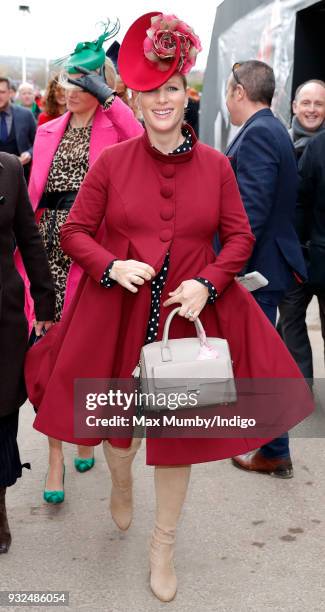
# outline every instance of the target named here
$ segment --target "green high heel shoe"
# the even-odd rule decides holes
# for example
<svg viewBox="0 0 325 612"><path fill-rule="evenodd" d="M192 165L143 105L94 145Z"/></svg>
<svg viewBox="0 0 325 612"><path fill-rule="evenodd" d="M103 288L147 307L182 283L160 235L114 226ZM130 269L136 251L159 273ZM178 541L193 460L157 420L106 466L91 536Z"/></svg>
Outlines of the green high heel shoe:
<svg viewBox="0 0 325 612"><path fill-rule="evenodd" d="M64 487L65 471L65 467L63 464L63 489L61 490L48 490L44 489L43 496L44 501L48 503L54 504L58 504L63 502L65 497ZM46 475L45 484L46 484L47 477Z"/></svg>
<svg viewBox="0 0 325 612"><path fill-rule="evenodd" d="M95 463L95 459L94 457L86 458L75 457L74 460L74 465L77 471L81 473L88 471L93 467Z"/></svg>

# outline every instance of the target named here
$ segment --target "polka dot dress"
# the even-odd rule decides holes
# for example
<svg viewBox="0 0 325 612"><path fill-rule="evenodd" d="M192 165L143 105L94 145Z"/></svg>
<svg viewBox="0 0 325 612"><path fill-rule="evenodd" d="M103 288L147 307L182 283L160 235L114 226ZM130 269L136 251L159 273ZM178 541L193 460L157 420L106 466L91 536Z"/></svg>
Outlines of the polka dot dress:
<svg viewBox="0 0 325 612"><path fill-rule="evenodd" d="M167 252L162 268L152 283L152 295L151 308L147 330L146 335L145 344L153 342L156 338L158 333L160 309L160 298L166 281L169 265L169 252ZM171 153L174 154L183 153L192 149L192 138L190 132L184 128L183 135L185 138L184 142L176 149Z"/></svg>
<svg viewBox="0 0 325 612"><path fill-rule="evenodd" d="M146 334L145 345L155 340L158 332L159 321L160 307L160 300L161 296L166 280L168 271L169 263L169 251L166 255L163 265L159 273L152 282L152 293L151 308L147 330Z"/></svg>
<svg viewBox="0 0 325 612"><path fill-rule="evenodd" d="M170 254L167 252L162 268L152 282L151 287L151 309L146 333L145 344L155 341L158 333L161 295L167 278ZM192 149L192 137L190 132L185 127L182 134L185 138L184 142L176 149L171 154L183 153ZM217 296L214 286L206 279L200 277L195 278L209 289L209 294L208 303L214 303ZM115 281L109 278L109 274L112 266L115 260L113 260L105 271L100 283L104 287L108 288L114 285Z"/></svg>
<svg viewBox="0 0 325 612"><path fill-rule="evenodd" d="M192 146L192 138L190 133L185 127L182 132L185 137L185 138L184 142L176 149L172 152L172 154L183 153L191 150Z"/></svg>

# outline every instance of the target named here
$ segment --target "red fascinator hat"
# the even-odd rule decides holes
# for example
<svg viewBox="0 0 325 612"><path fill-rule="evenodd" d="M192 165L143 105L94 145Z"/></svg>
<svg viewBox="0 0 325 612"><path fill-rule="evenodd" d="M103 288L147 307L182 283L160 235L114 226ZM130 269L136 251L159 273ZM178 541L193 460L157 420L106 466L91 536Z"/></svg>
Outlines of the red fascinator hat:
<svg viewBox="0 0 325 612"><path fill-rule="evenodd" d="M167 15L157 12L152 12L141 16L131 25L124 38L120 48L118 62L118 70L122 79L129 88L139 91L148 91L159 87L164 83L176 72L186 75L195 64L197 54L202 49L200 41L190 26L173 15Z"/></svg>

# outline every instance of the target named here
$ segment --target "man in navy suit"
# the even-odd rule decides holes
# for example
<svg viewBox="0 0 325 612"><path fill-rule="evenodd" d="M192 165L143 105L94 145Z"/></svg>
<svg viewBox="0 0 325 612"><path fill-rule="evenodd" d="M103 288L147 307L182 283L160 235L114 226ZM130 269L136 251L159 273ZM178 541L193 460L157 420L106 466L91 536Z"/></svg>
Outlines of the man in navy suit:
<svg viewBox="0 0 325 612"><path fill-rule="evenodd" d="M268 279L269 284L253 293L256 300L274 326L276 322L277 307L295 277L302 281L306 276L305 264L299 241L294 228L298 178L297 165L293 146L287 131L280 121L274 116L270 108L275 88L275 80L272 68L263 62L253 60L235 64L228 82L226 101L232 124L242 126L226 151L236 175L240 192L256 241L253 253L243 272L259 271ZM243 469L267 473L283 478L293 477L293 470L290 456L288 434L284 434L255 452L233 458L234 465Z"/></svg>
<svg viewBox="0 0 325 612"><path fill-rule="evenodd" d="M9 79L5 77L0 77L0 151L17 155L24 167L24 172L26 180L28 179L35 135L36 131L36 122L30 110L18 105L12 104L10 100L11 94L11 88Z"/></svg>

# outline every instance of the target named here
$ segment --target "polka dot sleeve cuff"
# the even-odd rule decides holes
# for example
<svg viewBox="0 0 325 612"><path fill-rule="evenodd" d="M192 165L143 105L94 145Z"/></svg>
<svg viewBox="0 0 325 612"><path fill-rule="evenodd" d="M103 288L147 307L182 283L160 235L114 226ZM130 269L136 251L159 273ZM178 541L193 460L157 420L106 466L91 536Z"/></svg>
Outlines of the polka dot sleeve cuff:
<svg viewBox="0 0 325 612"><path fill-rule="evenodd" d="M116 259L115 259L110 262L110 263L106 269L100 281L100 285L106 288L110 288L116 284L116 281L110 278L109 275L112 267Z"/></svg>
<svg viewBox="0 0 325 612"><path fill-rule="evenodd" d="M217 292L215 288L212 283L208 281L208 280L201 277L196 277L195 280L196 280L207 287L209 292L209 296L207 302L207 304L214 304L216 300L217 296Z"/></svg>

